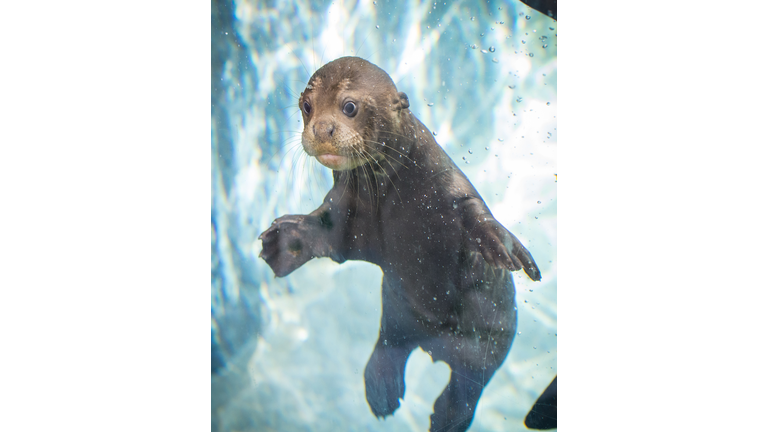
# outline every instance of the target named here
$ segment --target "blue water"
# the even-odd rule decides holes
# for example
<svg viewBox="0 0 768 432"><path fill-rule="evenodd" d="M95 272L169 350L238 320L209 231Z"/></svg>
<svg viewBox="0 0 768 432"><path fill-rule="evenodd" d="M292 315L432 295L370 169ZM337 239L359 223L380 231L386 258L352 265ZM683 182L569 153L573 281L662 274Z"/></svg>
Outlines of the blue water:
<svg viewBox="0 0 768 432"><path fill-rule="evenodd" d="M302 153L300 142L301 120L296 101L311 74L324 63L344 55L360 55L389 72L399 90L409 94L412 112L436 134L436 138L481 193L497 219L524 243L542 271L542 281L533 283L521 272L515 273L519 333L506 360L483 393L470 431L524 431L523 418L557 372L556 255L557 23L518 2L447 2L443 3L377 2L238 1L212 3L212 184L211 221L212 429L216 431L426 431L433 402L448 381L449 367L442 363L433 364L428 354L418 349L410 357L406 371L406 395L398 412L383 421L377 420L366 403L362 372L377 340L381 308L381 270L365 262L334 263L329 259L314 259L284 279L276 279L268 265L257 257L262 247L256 237L282 214L305 214L316 208L331 185L330 171Z"/></svg>

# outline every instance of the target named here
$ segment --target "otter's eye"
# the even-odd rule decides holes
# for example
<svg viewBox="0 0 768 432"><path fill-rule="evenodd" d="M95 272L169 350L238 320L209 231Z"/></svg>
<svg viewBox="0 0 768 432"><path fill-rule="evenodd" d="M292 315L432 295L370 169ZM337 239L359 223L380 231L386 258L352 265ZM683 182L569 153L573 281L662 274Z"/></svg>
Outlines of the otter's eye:
<svg viewBox="0 0 768 432"><path fill-rule="evenodd" d="M304 101L303 105L303 109L306 114L310 114L311 110L311 108L310 104L306 101Z"/></svg>
<svg viewBox="0 0 768 432"><path fill-rule="evenodd" d="M343 109L343 113L348 116L351 117L355 115L356 113L356 105L352 102L348 102L344 105Z"/></svg>

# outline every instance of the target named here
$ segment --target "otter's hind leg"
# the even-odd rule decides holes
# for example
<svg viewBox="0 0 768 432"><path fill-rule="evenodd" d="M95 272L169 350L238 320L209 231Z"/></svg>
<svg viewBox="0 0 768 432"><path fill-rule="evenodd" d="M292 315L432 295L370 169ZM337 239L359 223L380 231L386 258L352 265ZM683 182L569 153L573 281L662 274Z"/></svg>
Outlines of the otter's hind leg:
<svg viewBox="0 0 768 432"><path fill-rule="evenodd" d="M473 419L476 407L484 387L487 382L483 383L484 377L482 372L460 366L451 365L452 370L449 384L435 402L434 407L434 412L430 417L431 421L430 432L463 432L468 429Z"/></svg>
<svg viewBox="0 0 768 432"><path fill-rule="evenodd" d="M405 388L404 376L406 362L410 354L419 344L413 340L413 334L404 334L403 323L402 305L399 298L393 295L393 291L385 277L383 281L382 292L382 314L379 339L367 364L364 377L366 389L366 398L373 413L380 418L393 414L400 405L399 399L404 398ZM413 327L412 324L405 327Z"/></svg>
<svg viewBox="0 0 768 432"><path fill-rule="evenodd" d="M395 345L394 341L388 340L383 333L377 343L373 353L366 366L365 373L366 398L373 413L378 417L384 417L392 414L400 405L399 399L404 397L405 390L404 375L406 362L408 357L415 347L410 344Z"/></svg>
<svg viewBox="0 0 768 432"><path fill-rule="evenodd" d="M434 354L433 359L446 361L452 370L449 383L434 404L434 412L431 416L430 432L462 432L469 428L472 421L483 390L504 360L511 346L511 338L497 333L486 333L486 337L480 338L456 336L444 337L441 343L433 343L430 348Z"/></svg>

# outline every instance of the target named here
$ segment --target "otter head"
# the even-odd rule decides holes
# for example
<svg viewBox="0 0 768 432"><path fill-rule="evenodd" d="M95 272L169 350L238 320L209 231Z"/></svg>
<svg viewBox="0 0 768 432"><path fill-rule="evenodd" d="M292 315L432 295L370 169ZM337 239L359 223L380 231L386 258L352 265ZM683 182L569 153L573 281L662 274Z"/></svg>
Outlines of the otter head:
<svg viewBox="0 0 768 432"><path fill-rule="evenodd" d="M386 72L366 60L354 57L343 57L325 65L315 72L299 99L299 107L302 113L304 125L302 136L302 144L307 154L314 157L323 165L334 170L351 170L366 163L377 164L384 157L383 148L390 136L382 132L400 130L400 118L410 105L406 93L398 92L393 82Z"/></svg>

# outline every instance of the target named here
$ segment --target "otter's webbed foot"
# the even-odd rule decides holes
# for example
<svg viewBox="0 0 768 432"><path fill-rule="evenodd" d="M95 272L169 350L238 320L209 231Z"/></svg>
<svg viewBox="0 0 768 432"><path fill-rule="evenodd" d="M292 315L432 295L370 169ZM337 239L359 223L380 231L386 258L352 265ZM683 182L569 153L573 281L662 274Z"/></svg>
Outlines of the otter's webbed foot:
<svg viewBox="0 0 768 432"><path fill-rule="evenodd" d="M537 281L541 279L541 274L530 253L515 236L494 219L490 219L479 223L469 232L469 248L481 253L486 262L498 268L506 268L512 271L523 269L532 280Z"/></svg>
<svg viewBox="0 0 768 432"><path fill-rule="evenodd" d="M262 242L263 247L259 256L267 262L277 277L284 277L314 257L323 255L319 253L323 248L321 244L325 238L315 217L303 215L286 215L275 220L271 226L258 237Z"/></svg>

